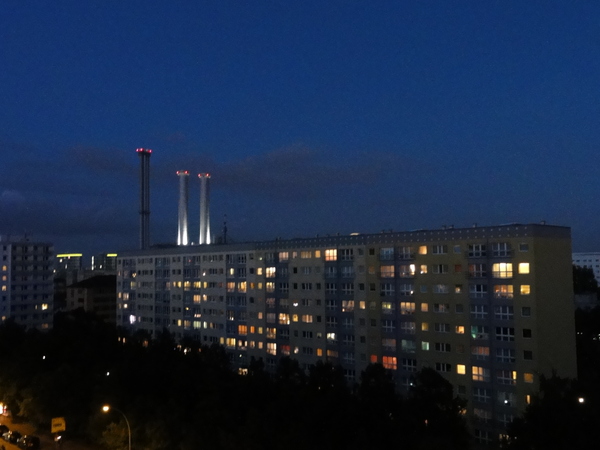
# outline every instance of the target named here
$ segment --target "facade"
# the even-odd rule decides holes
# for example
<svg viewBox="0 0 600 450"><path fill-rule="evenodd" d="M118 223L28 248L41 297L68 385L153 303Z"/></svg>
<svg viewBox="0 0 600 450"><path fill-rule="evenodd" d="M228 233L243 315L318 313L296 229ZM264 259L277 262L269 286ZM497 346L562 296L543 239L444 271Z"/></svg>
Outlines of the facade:
<svg viewBox="0 0 600 450"><path fill-rule="evenodd" d="M92 270L94 271L99 270L97 271L115 272L116 274L117 253L102 253L95 256L93 256L91 261L92 265Z"/></svg>
<svg viewBox="0 0 600 450"><path fill-rule="evenodd" d="M24 325L28 328L47 329L52 328L54 307L53 256L53 245L48 243L31 242L24 238L18 239L0 238L0 317L3 321L11 317L18 323Z"/></svg>
<svg viewBox="0 0 600 450"><path fill-rule="evenodd" d="M68 253L66 254L57 254L55 258L55 268L57 272L64 271L76 271L82 269L82 261L83 255L80 253Z"/></svg>
<svg viewBox="0 0 600 450"><path fill-rule="evenodd" d="M74 310L82 307L86 311L94 313L107 322L111 323L115 323L116 305L116 275L97 275L71 285L66 288L66 310Z"/></svg>
<svg viewBox="0 0 600 450"><path fill-rule="evenodd" d="M572 261L573 265L578 266L584 268L592 269L594 274L595 279L600 283L600 252L581 252L579 253L572 253Z"/></svg>
<svg viewBox="0 0 600 450"><path fill-rule="evenodd" d="M532 224L324 237L239 244L188 246L119 253L117 264L117 324L154 335L166 328L176 337L195 336L205 343L223 344L235 364L242 368L253 358L263 358L268 368L274 368L279 357L292 356L306 368L322 359L341 365L348 380L357 381L368 363L381 363L393 372L399 389L410 387L414 372L424 367L433 367L453 384L457 393L467 398L475 435L480 442L493 441L517 413L521 412L537 390L540 374L576 377L570 228Z"/></svg>

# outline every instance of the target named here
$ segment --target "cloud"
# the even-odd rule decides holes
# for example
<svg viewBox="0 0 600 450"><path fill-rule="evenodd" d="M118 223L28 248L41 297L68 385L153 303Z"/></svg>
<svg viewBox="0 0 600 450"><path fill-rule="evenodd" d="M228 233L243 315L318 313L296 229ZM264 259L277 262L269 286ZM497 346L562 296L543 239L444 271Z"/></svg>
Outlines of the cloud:
<svg viewBox="0 0 600 450"><path fill-rule="evenodd" d="M342 159L329 159L326 151L314 149L301 145L295 145L267 153L248 157L242 160L220 165L215 170L215 177L222 188L239 192L257 194L267 198L289 201L298 201L315 200L322 197L329 197L330 193L349 188L367 188L374 185L398 166L400 162L395 156L377 152L360 154Z"/></svg>
<svg viewBox="0 0 600 450"><path fill-rule="evenodd" d="M4 205L8 206L21 204L25 202L25 198L22 194L17 191L13 190L4 190L0 195L0 205Z"/></svg>

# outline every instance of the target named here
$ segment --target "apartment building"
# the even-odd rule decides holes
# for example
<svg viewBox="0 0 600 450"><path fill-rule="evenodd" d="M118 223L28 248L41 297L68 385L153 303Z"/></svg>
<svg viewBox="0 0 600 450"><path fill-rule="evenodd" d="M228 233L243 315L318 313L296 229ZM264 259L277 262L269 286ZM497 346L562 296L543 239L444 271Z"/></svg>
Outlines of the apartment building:
<svg viewBox="0 0 600 450"><path fill-rule="evenodd" d="M576 370L571 261L570 228L535 224L498 226L349 235L225 245L180 246L119 253L117 264L117 324L136 330L145 330L152 335L167 328L175 337L195 336L205 343L219 343L227 349L233 363L243 370L252 357L264 359L268 368L274 368L279 357L292 356L306 368L320 359L341 365L349 382L357 381L368 363L381 363L393 372L399 389L409 388L414 373L424 367L433 367L453 384L458 394L468 399L468 410L478 442L493 442L515 415L522 411L536 391L541 374L576 377Z"/></svg>
<svg viewBox="0 0 600 450"><path fill-rule="evenodd" d="M572 261L573 265L578 266L584 268L592 269L595 279L600 282L600 252L579 252L572 254Z"/></svg>
<svg viewBox="0 0 600 450"><path fill-rule="evenodd" d="M66 296L65 309L69 311L81 308L86 311L95 313L100 318L106 322L110 323L114 323L116 314L116 275L96 275L78 282L66 287Z"/></svg>
<svg viewBox="0 0 600 450"><path fill-rule="evenodd" d="M53 245L48 243L32 242L25 238L18 238L0 237L0 317L3 321L10 317L27 328L48 329L52 327L53 319Z"/></svg>

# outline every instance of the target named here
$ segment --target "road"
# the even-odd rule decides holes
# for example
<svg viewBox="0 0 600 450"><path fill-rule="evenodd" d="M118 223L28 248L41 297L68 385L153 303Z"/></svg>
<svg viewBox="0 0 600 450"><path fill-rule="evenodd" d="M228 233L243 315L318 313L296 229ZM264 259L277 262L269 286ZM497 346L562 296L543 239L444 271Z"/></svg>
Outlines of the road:
<svg viewBox="0 0 600 450"><path fill-rule="evenodd" d="M50 430L36 430L31 424L22 422L13 422L10 417L2 415L0 418L0 423L6 425L9 429L19 431L22 435L31 434L40 437L40 450L52 450L60 448L60 450L99 450L100 446L92 446L76 441L64 441L60 447L57 447L53 437L50 433ZM0 445L4 445L6 450L22 450L14 444L8 443L0 438Z"/></svg>

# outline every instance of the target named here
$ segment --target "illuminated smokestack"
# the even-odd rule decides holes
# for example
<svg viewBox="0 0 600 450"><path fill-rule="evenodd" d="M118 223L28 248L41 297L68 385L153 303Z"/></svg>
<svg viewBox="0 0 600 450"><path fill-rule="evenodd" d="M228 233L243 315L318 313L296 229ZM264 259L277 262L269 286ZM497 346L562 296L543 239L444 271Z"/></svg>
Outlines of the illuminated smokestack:
<svg viewBox="0 0 600 450"><path fill-rule="evenodd" d="M178 219L178 230L177 245L184 246L188 245L188 195L189 173L188 171L178 171L177 174L179 178L179 196Z"/></svg>
<svg viewBox="0 0 600 450"><path fill-rule="evenodd" d="M199 244L211 244L210 233L209 201L210 174L206 173L202 173L198 175L200 182L200 223Z"/></svg>
<svg viewBox="0 0 600 450"><path fill-rule="evenodd" d="M145 249L149 248L150 235L149 230L150 204L150 190L149 183L150 169L149 162L152 150L142 148L138 148L136 151L140 157L141 164L140 167L140 243L140 249Z"/></svg>

